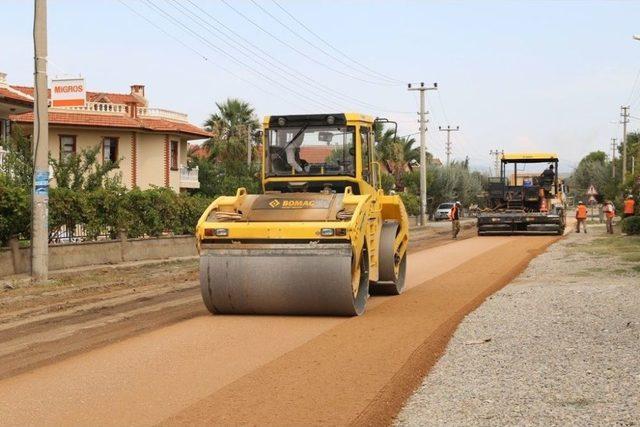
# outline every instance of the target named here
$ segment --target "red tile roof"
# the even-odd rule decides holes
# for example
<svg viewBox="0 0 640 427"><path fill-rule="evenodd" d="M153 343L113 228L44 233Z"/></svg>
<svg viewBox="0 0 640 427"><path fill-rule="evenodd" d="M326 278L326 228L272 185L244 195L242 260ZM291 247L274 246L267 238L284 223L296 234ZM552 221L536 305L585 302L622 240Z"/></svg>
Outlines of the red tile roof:
<svg viewBox="0 0 640 427"><path fill-rule="evenodd" d="M166 132L175 132L199 136L203 138L208 138L212 136L211 133L189 123L181 122L176 122L164 119L139 118L138 121L142 122L143 127L150 130Z"/></svg>
<svg viewBox="0 0 640 427"><path fill-rule="evenodd" d="M0 87L0 99L3 99L10 103L14 103L22 105L26 105L33 106L33 99L26 95L12 90L6 87Z"/></svg>
<svg viewBox="0 0 640 427"><path fill-rule="evenodd" d="M174 122L162 119L133 118L123 115L99 114L91 114L71 112L49 111L49 121L50 125L63 125L76 126L117 128L136 129L166 133L177 133L198 138L207 138L211 136L210 133L194 125L188 123ZM10 116L11 120L18 123L32 123L35 115L31 112L23 114Z"/></svg>
<svg viewBox="0 0 640 427"><path fill-rule="evenodd" d="M87 102L100 102L104 99L102 102L108 102L118 104L136 103L142 105L147 105L143 98L131 94L87 91L86 94L86 98ZM30 96L33 96L35 88L27 86L11 85L12 88L16 90L24 93ZM50 98L50 89L48 95Z"/></svg>
<svg viewBox="0 0 640 427"><path fill-rule="evenodd" d="M313 163L316 164L325 162L327 157L333 152L334 147L328 146L303 146L300 150L300 158L305 160L309 163Z"/></svg>
<svg viewBox="0 0 640 427"><path fill-rule="evenodd" d="M197 158L204 159L209 157L210 155L210 151L206 148L201 145L195 144L189 144L188 149L188 151L189 155Z"/></svg>

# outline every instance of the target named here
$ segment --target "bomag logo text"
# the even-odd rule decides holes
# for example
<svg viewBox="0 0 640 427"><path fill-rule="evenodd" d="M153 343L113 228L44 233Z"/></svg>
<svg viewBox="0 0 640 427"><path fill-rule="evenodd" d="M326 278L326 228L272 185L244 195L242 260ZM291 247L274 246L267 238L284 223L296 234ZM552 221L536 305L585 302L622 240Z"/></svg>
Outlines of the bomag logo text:
<svg viewBox="0 0 640 427"><path fill-rule="evenodd" d="M311 200L283 200L282 203L282 208L290 208L288 209L297 208L311 208L315 207L315 201Z"/></svg>

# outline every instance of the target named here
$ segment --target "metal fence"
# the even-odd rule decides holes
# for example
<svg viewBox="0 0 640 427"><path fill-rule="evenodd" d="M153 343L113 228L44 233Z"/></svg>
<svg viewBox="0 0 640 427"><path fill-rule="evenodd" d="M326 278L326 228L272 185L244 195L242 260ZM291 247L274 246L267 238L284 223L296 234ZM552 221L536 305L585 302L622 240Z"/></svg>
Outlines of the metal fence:
<svg viewBox="0 0 640 427"><path fill-rule="evenodd" d="M99 234L93 238L94 236L89 237L84 224L76 224L72 231L65 226L50 231L49 236L49 243L77 243L92 240L112 240L113 233L108 228L101 230Z"/></svg>

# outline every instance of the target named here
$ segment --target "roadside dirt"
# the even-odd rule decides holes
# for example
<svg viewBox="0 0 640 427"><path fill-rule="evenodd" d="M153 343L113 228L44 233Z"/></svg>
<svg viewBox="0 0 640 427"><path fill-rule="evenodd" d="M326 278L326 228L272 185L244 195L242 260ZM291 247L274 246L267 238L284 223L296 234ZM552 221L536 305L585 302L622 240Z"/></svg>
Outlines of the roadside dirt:
<svg viewBox="0 0 640 427"><path fill-rule="evenodd" d="M67 358L68 359L0 381L0 412L8 425L73 424L149 425L164 421L169 424L261 424L358 424L377 425L388 424L404 400L439 356L460 319L487 296L507 283L526 266L529 260L558 238L550 237L495 237L469 239L411 253L406 294L396 297L370 298L366 315L358 318L330 318L263 316L200 316Z"/></svg>
<svg viewBox="0 0 640 427"><path fill-rule="evenodd" d="M177 322L208 313L201 302L198 284L198 260L191 259L130 266L108 266L87 270L73 271L53 274L51 284L44 286L32 286L26 279L0 281L4 286L0 288L0 380L43 365L129 337ZM413 230L409 253L452 243L448 227L439 227L439 229ZM474 223L466 223L459 237L460 240L475 236Z"/></svg>

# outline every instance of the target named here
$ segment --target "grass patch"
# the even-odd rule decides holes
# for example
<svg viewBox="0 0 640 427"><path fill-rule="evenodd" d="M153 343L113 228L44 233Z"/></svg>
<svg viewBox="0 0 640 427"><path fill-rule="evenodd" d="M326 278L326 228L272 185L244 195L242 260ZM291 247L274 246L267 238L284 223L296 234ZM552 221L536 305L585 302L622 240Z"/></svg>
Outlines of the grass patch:
<svg viewBox="0 0 640 427"><path fill-rule="evenodd" d="M640 261L640 236L625 236L616 235L609 237L603 237L595 239L590 242L581 243L574 246L577 249L582 252L588 252L595 255L600 254L611 254L631 257L632 256L637 257Z"/></svg>
<svg viewBox="0 0 640 427"><path fill-rule="evenodd" d="M609 271L614 274L623 275L633 273L640 272L640 236L635 236L613 235L614 236L599 237L590 241L576 242L570 245L572 251L606 259L613 261L617 258L618 261L638 264L627 268L621 268L609 270L605 267L595 267L589 270L589 274L595 272L602 272ZM581 277L588 277L586 273L577 273L576 276ZM614 266L609 263L610 269Z"/></svg>

